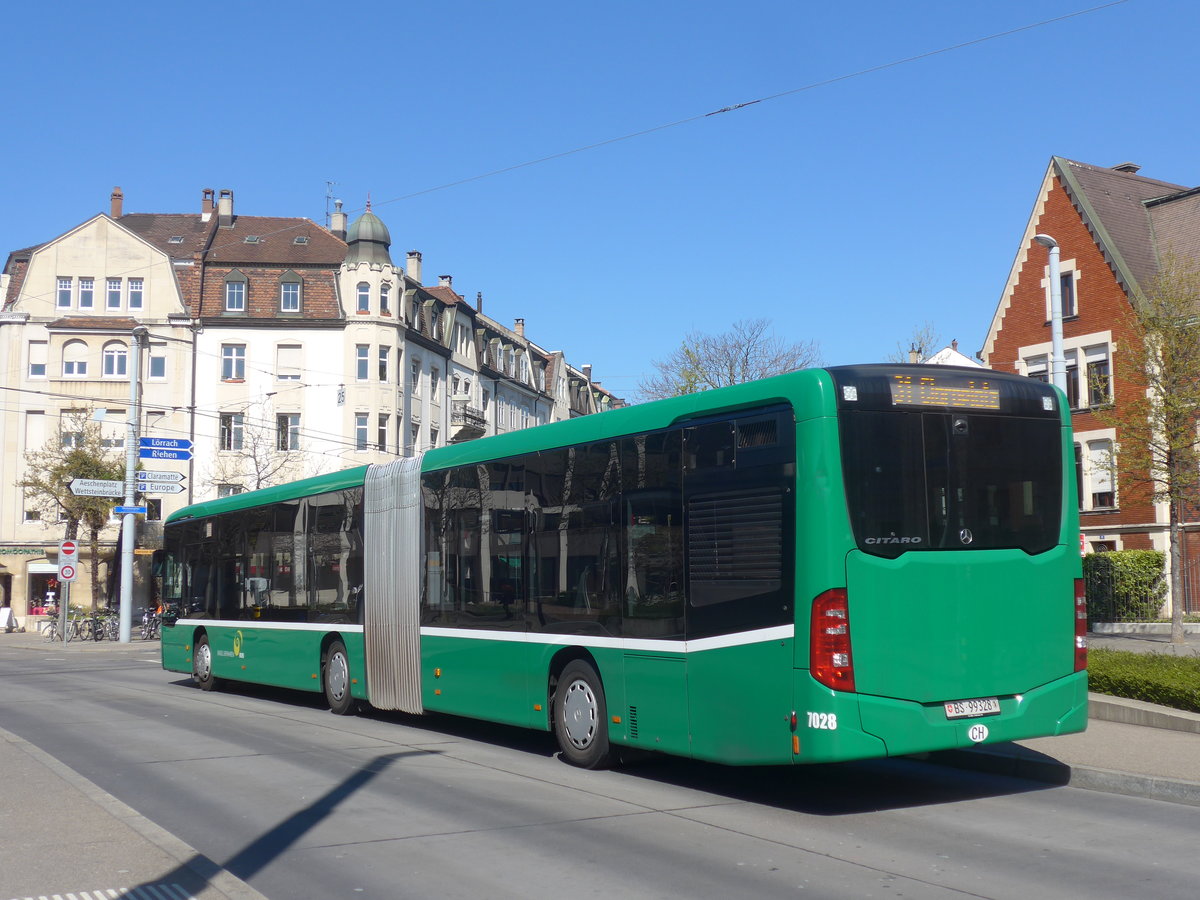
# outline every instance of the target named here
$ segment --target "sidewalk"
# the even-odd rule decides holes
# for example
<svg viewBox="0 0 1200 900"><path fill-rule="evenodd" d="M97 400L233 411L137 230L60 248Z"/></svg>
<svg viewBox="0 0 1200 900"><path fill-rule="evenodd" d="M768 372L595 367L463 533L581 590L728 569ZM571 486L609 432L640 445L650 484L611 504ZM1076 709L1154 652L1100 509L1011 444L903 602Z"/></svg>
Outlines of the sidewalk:
<svg viewBox="0 0 1200 900"><path fill-rule="evenodd" d="M43 751L0 728L0 772L5 773L4 800L0 813L0 832L7 834L6 863L0 870L0 899L63 896L89 891L127 888L129 898L148 897L186 900L266 900L258 892ZM930 762L1088 789L1200 806L1200 716L1136 701L1090 694L1090 723L1086 733L929 754ZM39 634L0 634L0 648L54 653L158 652L157 641L45 643ZM1193 635L1186 645L1175 648L1159 635L1089 636L1091 645L1144 652L1178 652L1200 656L1200 635ZM36 818L17 811L38 809Z"/></svg>

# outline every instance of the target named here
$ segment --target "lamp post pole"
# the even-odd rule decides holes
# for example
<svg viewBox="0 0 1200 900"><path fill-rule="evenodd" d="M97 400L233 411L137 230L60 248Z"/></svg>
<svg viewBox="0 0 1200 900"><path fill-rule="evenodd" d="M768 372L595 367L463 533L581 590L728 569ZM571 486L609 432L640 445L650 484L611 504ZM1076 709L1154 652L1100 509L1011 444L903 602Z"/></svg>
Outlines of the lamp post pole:
<svg viewBox="0 0 1200 900"><path fill-rule="evenodd" d="M125 481L125 507L132 507L135 501L140 415L140 384L142 353L142 346L149 332L145 326L139 325L132 330L132 353L130 377L130 399L127 423ZM129 643L131 639L134 546L136 539L136 513L126 512L122 520L120 587L119 642Z"/></svg>
<svg viewBox="0 0 1200 900"><path fill-rule="evenodd" d="M1067 387L1063 341L1061 283L1060 264L1060 249L1054 238L1044 234L1036 234L1033 240L1048 249L1048 262L1051 302L1051 342L1052 346L1051 367L1052 383L1066 394Z"/></svg>

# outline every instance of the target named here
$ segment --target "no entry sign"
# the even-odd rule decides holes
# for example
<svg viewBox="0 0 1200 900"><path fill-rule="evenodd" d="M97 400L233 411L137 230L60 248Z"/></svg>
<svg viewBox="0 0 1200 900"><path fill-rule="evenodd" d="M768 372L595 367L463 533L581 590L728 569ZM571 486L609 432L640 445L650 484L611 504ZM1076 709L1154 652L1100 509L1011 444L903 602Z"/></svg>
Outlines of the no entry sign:
<svg viewBox="0 0 1200 900"><path fill-rule="evenodd" d="M77 574L78 546L76 542L71 540L65 540L60 543L58 561L59 568L58 579L63 582L70 582L75 581Z"/></svg>

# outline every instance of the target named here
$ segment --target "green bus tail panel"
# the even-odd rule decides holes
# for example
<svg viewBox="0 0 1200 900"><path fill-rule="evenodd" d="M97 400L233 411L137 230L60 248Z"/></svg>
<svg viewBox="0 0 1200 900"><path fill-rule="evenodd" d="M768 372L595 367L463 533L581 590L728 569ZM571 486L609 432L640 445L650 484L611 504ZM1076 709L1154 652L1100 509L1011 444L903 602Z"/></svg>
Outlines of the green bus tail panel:
<svg viewBox="0 0 1200 900"><path fill-rule="evenodd" d="M887 755L894 756L935 750L972 747L983 744L1078 732L1087 728L1087 681L1085 672L1080 672L1035 689L1020 696L1000 699L1000 714L974 718L948 719L943 704L921 704L876 697L860 697L861 716L864 730L880 736L886 745Z"/></svg>
<svg viewBox="0 0 1200 900"><path fill-rule="evenodd" d="M1021 551L912 551L892 560L874 557L854 549L847 556L847 584L856 687L858 693L925 703L1021 694L1073 672L1074 625L1073 578L1079 563L1078 551L1060 547L1032 558Z"/></svg>
<svg viewBox="0 0 1200 900"><path fill-rule="evenodd" d="M161 656L163 670L187 673L192 673L192 646L191 639L194 631L189 627L183 626L168 626L164 625L161 630Z"/></svg>

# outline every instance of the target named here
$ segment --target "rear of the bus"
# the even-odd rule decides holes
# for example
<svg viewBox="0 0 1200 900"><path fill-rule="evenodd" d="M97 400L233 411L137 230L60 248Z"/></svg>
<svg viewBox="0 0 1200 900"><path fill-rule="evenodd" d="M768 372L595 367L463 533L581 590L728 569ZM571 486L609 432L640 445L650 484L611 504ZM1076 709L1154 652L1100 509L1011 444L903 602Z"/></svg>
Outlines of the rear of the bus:
<svg viewBox="0 0 1200 900"><path fill-rule="evenodd" d="M915 366L862 366L829 369L836 401L837 450L850 536L838 547L835 528L823 543L830 557L844 556L843 579L814 596L810 620L807 682L807 708L797 715L800 759L902 754L1080 731L1087 725L1086 630L1069 420L1054 389L1039 381L987 371ZM820 713L835 713L836 730Z"/></svg>

